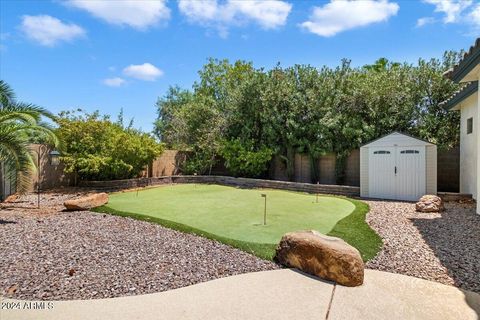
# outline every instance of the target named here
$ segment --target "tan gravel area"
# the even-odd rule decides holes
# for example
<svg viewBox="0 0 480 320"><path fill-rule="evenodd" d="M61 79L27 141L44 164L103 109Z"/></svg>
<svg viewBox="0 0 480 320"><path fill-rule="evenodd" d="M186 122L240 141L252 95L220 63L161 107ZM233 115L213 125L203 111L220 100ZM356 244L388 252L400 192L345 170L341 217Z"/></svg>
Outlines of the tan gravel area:
<svg viewBox="0 0 480 320"><path fill-rule="evenodd" d="M475 214L475 204L450 202L445 203L446 211L439 213L416 213L414 203L387 201L366 201L370 206L370 211L367 216L367 222L383 239L384 245L380 253L373 259L366 264L368 268L408 275L455 286L480 293L480 215Z"/></svg>
<svg viewBox="0 0 480 320"><path fill-rule="evenodd" d="M90 212L61 212L63 201L81 194L46 194L42 196L42 210L33 209L36 203L35 195L26 196L11 204L0 204L0 295L20 299L60 300L105 298L152 293L173 289L228 276L251 272L278 269L277 265L218 242L168 229L152 223L121 217Z"/></svg>

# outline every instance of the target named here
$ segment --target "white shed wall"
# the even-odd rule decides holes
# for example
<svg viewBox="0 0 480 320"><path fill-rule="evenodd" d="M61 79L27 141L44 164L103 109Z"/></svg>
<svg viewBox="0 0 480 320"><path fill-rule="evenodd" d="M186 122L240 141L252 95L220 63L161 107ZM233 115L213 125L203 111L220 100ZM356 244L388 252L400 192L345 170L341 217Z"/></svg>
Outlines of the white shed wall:
<svg viewBox="0 0 480 320"><path fill-rule="evenodd" d="M369 161L368 148L363 146L360 150L360 191L361 197L369 197Z"/></svg>
<svg viewBox="0 0 480 320"><path fill-rule="evenodd" d="M374 141L360 148L360 193L362 197L370 197L369 190L371 181L369 181L369 148L374 147L374 148L379 147L425 147L425 194L437 194L437 149L436 145L396 132Z"/></svg>

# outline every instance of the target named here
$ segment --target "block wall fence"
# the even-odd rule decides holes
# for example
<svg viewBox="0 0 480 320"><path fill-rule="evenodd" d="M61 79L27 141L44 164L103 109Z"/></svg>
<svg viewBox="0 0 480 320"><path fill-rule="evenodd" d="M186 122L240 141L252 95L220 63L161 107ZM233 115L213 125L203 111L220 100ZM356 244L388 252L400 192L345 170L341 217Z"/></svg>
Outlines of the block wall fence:
<svg viewBox="0 0 480 320"><path fill-rule="evenodd" d="M460 149L457 147L449 150L438 150L437 157L437 183L438 191L449 192L459 192L459 167ZM151 164L151 169L145 171L142 175L144 177L155 177L175 175L180 175L182 163L186 160L187 153L174 150L167 150ZM318 158L315 164L319 177L318 182L321 184L332 185L336 185L335 166L336 159L334 154L328 154ZM303 154L296 154L294 160L294 182L307 183L315 183L318 181L313 181L312 166L309 155ZM351 152L346 162L344 185L360 187L360 150L356 149ZM285 164L281 161L279 157L273 157L270 167L267 178L273 180L288 181ZM218 164L212 168L212 175L230 176L229 172L223 165L220 159Z"/></svg>
<svg viewBox="0 0 480 320"><path fill-rule="evenodd" d="M459 192L459 147L448 150L438 150L437 170L438 192ZM153 178L169 176L180 176L182 165L188 155L187 151L165 150L163 154L152 162L141 175L142 178ZM72 175L64 174L62 163L58 166L51 166L46 155L45 159L41 159L42 166L41 177L41 190L70 186L74 184L74 179ZM335 185L335 154L327 154L319 158L314 164L319 176L318 182L322 185ZM294 182L301 183L317 183L312 180L312 166L309 156L304 154L295 154ZM345 181L345 186L360 187L360 153L358 149L352 151L346 162ZM269 181L274 180L287 182L286 167L279 157L274 157L271 162L269 170L263 181ZM231 176L220 158L218 162L209 173L213 176ZM33 176L32 190L36 190L37 182L37 175Z"/></svg>

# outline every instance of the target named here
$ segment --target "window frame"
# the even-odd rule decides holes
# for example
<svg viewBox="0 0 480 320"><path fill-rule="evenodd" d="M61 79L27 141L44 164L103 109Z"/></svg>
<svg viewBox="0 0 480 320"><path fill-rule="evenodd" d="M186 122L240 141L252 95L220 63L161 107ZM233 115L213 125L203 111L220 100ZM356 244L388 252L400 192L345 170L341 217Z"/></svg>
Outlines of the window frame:
<svg viewBox="0 0 480 320"><path fill-rule="evenodd" d="M401 149L400 154L420 154L420 151L418 150L408 149L404 149L406 150L402 150Z"/></svg>
<svg viewBox="0 0 480 320"><path fill-rule="evenodd" d="M473 117L471 117L467 119L466 132L467 135L473 133Z"/></svg>

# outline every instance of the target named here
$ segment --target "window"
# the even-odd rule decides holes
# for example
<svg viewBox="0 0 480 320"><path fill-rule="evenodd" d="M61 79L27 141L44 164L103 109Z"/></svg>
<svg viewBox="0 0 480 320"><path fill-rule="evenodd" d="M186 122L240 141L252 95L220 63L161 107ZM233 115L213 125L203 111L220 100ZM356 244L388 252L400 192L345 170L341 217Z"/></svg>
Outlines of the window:
<svg viewBox="0 0 480 320"><path fill-rule="evenodd" d="M419 154L419 151L417 150L403 150L399 153L404 154Z"/></svg>
<svg viewBox="0 0 480 320"><path fill-rule="evenodd" d="M374 154L390 154L390 151L381 150L379 151L374 151Z"/></svg>
<svg viewBox="0 0 480 320"><path fill-rule="evenodd" d="M469 118L467 120L467 134L471 134L473 131L473 117Z"/></svg>

